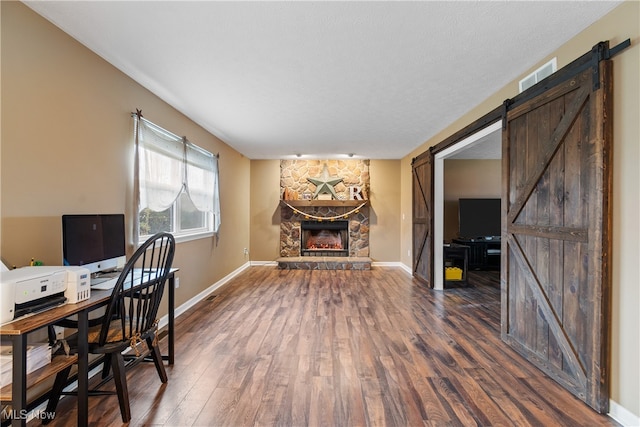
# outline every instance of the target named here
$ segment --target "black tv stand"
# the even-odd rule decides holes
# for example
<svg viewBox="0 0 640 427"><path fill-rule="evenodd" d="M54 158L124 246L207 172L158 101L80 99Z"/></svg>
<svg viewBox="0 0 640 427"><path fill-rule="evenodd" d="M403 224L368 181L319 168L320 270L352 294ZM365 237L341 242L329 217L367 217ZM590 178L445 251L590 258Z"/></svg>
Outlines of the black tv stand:
<svg viewBox="0 0 640 427"><path fill-rule="evenodd" d="M501 246L501 237L490 237L488 238L475 238L471 239L461 238L452 240L452 243L469 246L469 253L468 266L469 270L500 270Z"/></svg>

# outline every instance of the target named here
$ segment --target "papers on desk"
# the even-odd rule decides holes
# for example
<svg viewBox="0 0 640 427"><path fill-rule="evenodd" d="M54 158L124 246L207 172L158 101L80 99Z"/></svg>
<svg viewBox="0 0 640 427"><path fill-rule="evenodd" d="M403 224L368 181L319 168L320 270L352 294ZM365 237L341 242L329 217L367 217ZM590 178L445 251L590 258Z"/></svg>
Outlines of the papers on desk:
<svg viewBox="0 0 640 427"><path fill-rule="evenodd" d="M91 289L102 290L109 290L114 288L117 282L118 278L119 277L113 277L115 278L101 279L91 279Z"/></svg>
<svg viewBox="0 0 640 427"><path fill-rule="evenodd" d="M110 290L114 288L118 280L119 276L111 278L102 278L92 279L91 289L100 290ZM133 280L139 284L142 273L141 269L137 268L133 270ZM152 278L150 270L145 270L144 274L146 276L143 281L148 281ZM126 289L130 287L131 279L130 277L127 277L124 284L124 288Z"/></svg>
<svg viewBox="0 0 640 427"><path fill-rule="evenodd" d="M27 373L28 374L51 363L51 349L48 344L35 344L27 346L27 357L26 361ZM12 383L13 353L11 345L4 345L0 347L0 387L3 387L8 384Z"/></svg>

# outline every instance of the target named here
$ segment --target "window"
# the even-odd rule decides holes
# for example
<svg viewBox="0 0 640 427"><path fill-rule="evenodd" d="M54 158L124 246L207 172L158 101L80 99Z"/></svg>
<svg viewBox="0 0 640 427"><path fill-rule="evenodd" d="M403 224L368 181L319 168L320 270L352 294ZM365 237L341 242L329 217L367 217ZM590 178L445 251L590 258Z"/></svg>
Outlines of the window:
<svg viewBox="0 0 640 427"><path fill-rule="evenodd" d="M161 231L168 231L178 238L194 238L207 236L217 232L220 224L220 215L218 191L218 158L209 152L174 134L144 119L139 112L134 115L136 122L135 130L136 142L136 201L139 212L136 229L139 241L144 241L151 235Z"/></svg>

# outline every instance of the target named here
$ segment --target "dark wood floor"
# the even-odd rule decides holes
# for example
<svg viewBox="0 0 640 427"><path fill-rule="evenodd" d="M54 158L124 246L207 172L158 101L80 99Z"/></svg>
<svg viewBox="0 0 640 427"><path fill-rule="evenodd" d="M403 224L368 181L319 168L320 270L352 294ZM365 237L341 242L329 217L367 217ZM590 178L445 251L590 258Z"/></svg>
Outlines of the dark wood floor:
<svg viewBox="0 0 640 427"><path fill-rule="evenodd" d="M493 426L617 426L613 420L594 412L500 342L500 308L497 275L471 274L469 287L435 291L420 286L400 268L375 268L370 271L327 271L279 270L272 267L251 267L222 290L177 320L177 363L168 369L169 382L162 386L152 364L142 365L128 375L134 425L189 426L317 426ZM115 395L90 399L91 425L116 425L121 422ZM74 426L76 417L74 397L62 399L54 426Z"/></svg>

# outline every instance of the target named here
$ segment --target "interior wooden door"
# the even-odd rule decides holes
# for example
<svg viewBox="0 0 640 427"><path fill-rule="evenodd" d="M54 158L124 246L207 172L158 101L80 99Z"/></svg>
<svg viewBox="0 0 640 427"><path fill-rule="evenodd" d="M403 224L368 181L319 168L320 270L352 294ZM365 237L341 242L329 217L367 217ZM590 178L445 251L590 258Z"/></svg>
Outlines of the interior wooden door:
<svg viewBox="0 0 640 427"><path fill-rule="evenodd" d="M503 136L502 243L502 337L504 341L582 400L599 412L608 411L609 293L611 146L611 61L597 62L593 65L549 88L541 94L508 109Z"/></svg>
<svg viewBox="0 0 640 427"><path fill-rule="evenodd" d="M433 288L432 272L433 268L433 243L432 235L433 223L432 208L433 174L432 170L433 156L429 150L413 160L412 165L413 185L412 183L413 201L412 223L413 233L413 276L420 281Z"/></svg>

